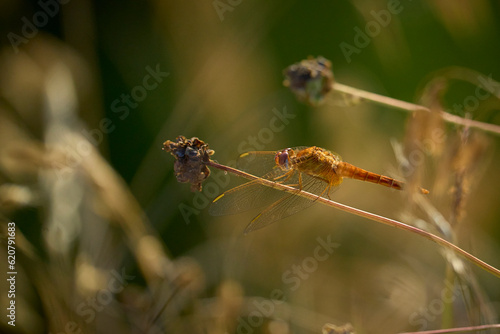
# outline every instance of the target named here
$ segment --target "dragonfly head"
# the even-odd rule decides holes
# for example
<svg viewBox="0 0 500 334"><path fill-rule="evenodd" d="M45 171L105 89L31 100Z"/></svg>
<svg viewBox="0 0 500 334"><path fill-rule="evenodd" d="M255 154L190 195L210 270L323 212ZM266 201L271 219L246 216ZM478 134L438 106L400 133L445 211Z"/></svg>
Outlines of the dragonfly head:
<svg viewBox="0 0 500 334"><path fill-rule="evenodd" d="M290 159L290 151L292 151L291 147L286 149L282 150L277 152L275 156L275 161L276 165L283 169L288 169L290 168L289 164L290 162L289 157Z"/></svg>

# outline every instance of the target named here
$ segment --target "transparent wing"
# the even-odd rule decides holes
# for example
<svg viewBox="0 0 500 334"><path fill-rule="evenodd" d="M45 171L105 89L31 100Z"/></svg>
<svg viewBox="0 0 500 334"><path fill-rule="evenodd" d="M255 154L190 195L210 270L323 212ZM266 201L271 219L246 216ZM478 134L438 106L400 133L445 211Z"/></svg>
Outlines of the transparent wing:
<svg viewBox="0 0 500 334"><path fill-rule="evenodd" d="M265 175L274 169L275 165L274 159L276 152L274 151L250 151L252 152L247 152L240 155L237 161L237 168L244 171L257 176L261 176Z"/></svg>
<svg viewBox="0 0 500 334"><path fill-rule="evenodd" d="M297 189L297 194L286 193L288 192L281 191L284 195L284 196L269 206L252 220L245 230L245 234L269 225L274 222L299 212L313 205L316 201L313 199L303 197L298 194L301 190ZM302 183L303 185L302 190L315 194L319 196L327 195L328 187L327 183L319 179L306 175L302 174Z"/></svg>
<svg viewBox="0 0 500 334"><path fill-rule="evenodd" d="M270 204L278 200L287 195L287 193L282 191L278 191L272 188L261 185L258 181L252 181L231 189L218 196L213 202L209 209L209 214L216 216L229 215L247 211L253 209L260 208ZM274 158L276 153L275 151L253 151L241 154L237 161L237 167L242 170L268 180L283 182L285 178L286 171L276 167ZM285 184L298 184L298 178L296 174L286 180Z"/></svg>
<svg viewBox="0 0 500 334"><path fill-rule="evenodd" d="M278 191L272 188L262 185L256 181L250 181L227 191L215 198L209 209L209 215L218 216L234 214L265 206L276 201L285 196L288 193L282 191ZM287 173L279 169L275 169L262 177L262 178L274 181L285 174Z"/></svg>
<svg viewBox="0 0 500 334"><path fill-rule="evenodd" d="M250 151L240 155L237 161L237 168L250 173L257 176L261 176L264 175L273 169L276 165L274 159L277 151ZM303 146L291 148L296 151L299 151L308 147Z"/></svg>
<svg viewBox="0 0 500 334"><path fill-rule="evenodd" d="M247 233L262 228L276 221L294 214L305 209L315 203L315 199L306 198L299 195L299 183L302 183L302 190L320 196L326 196L338 187L328 189L328 183L322 180L297 171L288 172L275 167L274 157L277 152L263 151L252 151L241 155L237 163L238 168L257 176L267 172L262 178L288 185L296 189L297 193L291 193L265 186L257 181L252 181L228 190L216 198L209 209L209 213L214 216L230 215L269 205L266 209L254 218L244 231ZM307 147L295 147L294 150L299 151Z"/></svg>

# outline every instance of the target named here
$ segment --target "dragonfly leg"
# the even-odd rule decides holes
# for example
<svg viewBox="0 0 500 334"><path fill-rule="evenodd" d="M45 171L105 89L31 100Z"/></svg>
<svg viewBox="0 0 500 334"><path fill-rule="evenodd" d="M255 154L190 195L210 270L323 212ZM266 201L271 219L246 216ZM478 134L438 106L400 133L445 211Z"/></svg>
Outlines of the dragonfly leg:
<svg viewBox="0 0 500 334"><path fill-rule="evenodd" d="M293 175L295 171L293 169L278 177L274 178L273 182L274 181L278 183L283 183L290 179ZM287 177L286 178L280 181L275 181L283 177Z"/></svg>
<svg viewBox="0 0 500 334"><path fill-rule="evenodd" d="M325 193L326 191L326 195L331 201L330 194L332 185L330 182L321 193L319 196L320 197L322 197Z"/></svg>
<svg viewBox="0 0 500 334"><path fill-rule="evenodd" d="M328 199L332 200L331 199L330 194L332 185L330 182L327 188L328 189L327 191L327 195Z"/></svg>
<svg viewBox="0 0 500 334"><path fill-rule="evenodd" d="M299 179L297 184L288 184L288 186L294 187L298 187L299 192L301 189L302 191L302 173L299 173Z"/></svg>
<svg viewBox="0 0 500 334"><path fill-rule="evenodd" d="M321 193L320 195L319 193L319 197L322 197L325 193L325 192L327 193L327 197L330 198L329 195L329 191L330 185L326 186L325 188Z"/></svg>

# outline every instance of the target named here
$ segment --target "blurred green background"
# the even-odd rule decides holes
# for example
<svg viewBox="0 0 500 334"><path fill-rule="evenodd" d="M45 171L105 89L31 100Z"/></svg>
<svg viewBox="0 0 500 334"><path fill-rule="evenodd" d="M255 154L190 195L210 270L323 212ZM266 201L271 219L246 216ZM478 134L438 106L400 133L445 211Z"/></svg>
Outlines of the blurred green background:
<svg viewBox="0 0 500 334"><path fill-rule="evenodd" d="M204 282L202 292L193 299L202 303L215 297L220 298L231 281L243 295L269 298L274 288L283 291L292 313L276 316L285 320L252 327L252 331L266 333L320 332L323 323L352 323L359 333L384 333L439 328L443 309L427 318L423 315L440 296L446 274L446 262L439 247L419 237L319 205L244 237L243 229L259 211L224 217L210 217L207 204L220 192L242 182L233 176L225 188L210 178L201 195L189 191L189 185L177 183L173 171L173 158L161 150L163 141L181 136L201 138L215 150L214 159L223 164L234 160L244 151L253 149L273 151L287 147L316 145L339 153L348 162L379 174L400 176L391 141L403 142L407 132L408 113L366 103L351 104L339 98L314 108L300 103L283 84L282 69L307 57L321 55L331 60L337 82L406 101L417 102L425 84L444 68L460 66L500 79L500 10L499 1L377 1L228 1L69 1L58 9L33 37L13 48L10 32L22 36L23 16L32 22L33 15L46 9L37 1L2 0L0 4L4 68L13 70L2 81L2 99L18 109L41 101L29 94L31 71L16 72L8 65L19 57L29 57L43 66L56 55L76 66L74 78L79 97L78 117L86 131L97 130L104 119L112 131L98 135L98 150L125 181L172 260L188 257L198 262ZM459 245L494 266L500 267L499 157L495 150L500 136L474 130L486 145L472 174L463 217L455 231ZM452 326L495 322L500 294L498 279L468 264L473 288L465 299L456 298ZM402 219L414 208L400 192L348 179L333 196L334 200L391 218ZM439 154L428 157L422 168L422 185L431 191L429 199L446 220L450 217L453 184L439 167L444 165L459 131L454 126L446 125L447 140ZM340 246L293 291L282 275L311 255L319 240L329 237ZM20 210L6 214L36 246L43 250L37 214ZM453 104L464 104L466 97L475 95L475 85L451 80L441 106L453 113ZM477 120L498 124L498 101L492 97L484 101L467 116ZM42 108L33 107L29 112L19 112L34 138L43 142L44 126ZM263 134L277 112L290 114L281 131ZM200 328L176 326L179 332L223 332L201 321ZM153 71L162 72L155 88L143 90L145 77ZM128 255L118 263L141 275L133 257ZM368 26L378 30L365 40L358 34ZM375 19L395 8L383 26ZM237 322L224 330L243 333ZM358 50L346 56L343 42ZM25 76L26 80L14 84L8 80ZM124 100L124 95L140 96L140 100ZM177 306L185 315L197 312ZM95 332L104 332L105 325L94 327ZM133 284L144 286L139 277ZM198 314L195 319L213 316Z"/></svg>

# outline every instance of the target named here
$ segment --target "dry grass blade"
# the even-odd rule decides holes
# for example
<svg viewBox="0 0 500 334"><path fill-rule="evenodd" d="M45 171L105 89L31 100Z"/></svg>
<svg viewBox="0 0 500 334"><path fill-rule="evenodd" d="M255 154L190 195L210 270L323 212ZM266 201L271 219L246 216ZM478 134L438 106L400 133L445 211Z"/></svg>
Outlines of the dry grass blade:
<svg viewBox="0 0 500 334"><path fill-rule="evenodd" d="M500 324L492 324L488 325L470 326L468 327L454 328L435 330L422 331L414 332L410 332L398 333L401 334L434 334L455 333L460 333L477 331L481 331L491 329L500 328Z"/></svg>
<svg viewBox="0 0 500 334"><path fill-rule="evenodd" d="M296 194L298 196L302 196L355 215L375 221L380 223L416 234L434 242L442 246L460 256L467 259L479 267L500 278L500 270L488 264L455 245L444 239L431 233L395 220L358 209L322 197L303 191L298 192L295 188L268 180L246 173L234 168L219 164L213 161L208 161L207 165L251 180L255 180L265 186Z"/></svg>
<svg viewBox="0 0 500 334"><path fill-rule="evenodd" d="M315 58L310 58L301 62L290 66L284 70L285 78L284 85L290 88L300 101L304 101L312 105L316 105L324 101L327 94L333 90L356 98L362 100L368 101L393 108L410 112L420 110L431 112L430 108L420 105L407 102L356 88L333 81L333 74L331 71L331 62L322 57ZM438 112L442 119L446 121L454 124L471 128L475 128L498 135L500 135L500 126L473 120L454 115L440 109Z"/></svg>
<svg viewBox="0 0 500 334"><path fill-rule="evenodd" d="M413 233L432 241L442 246L456 254L471 261L471 262L494 275L500 278L500 270L488 264L448 241L429 232L395 220L345 205L317 195L302 190L300 191L293 187L255 176L237 169L214 162L208 158L214 151L208 149L208 145L197 138L187 141L185 137L179 136L176 144L170 141L164 142L168 149L176 159L176 164L180 164L176 170L177 174L176 176L180 182L191 182L197 189L201 189L201 182L206 179L209 174L205 171L207 166L213 167L257 182L265 186L280 190L315 201L319 202L346 212ZM193 154L184 154L189 151ZM183 170L187 175L182 174ZM181 150L177 151L180 146Z"/></svg>

